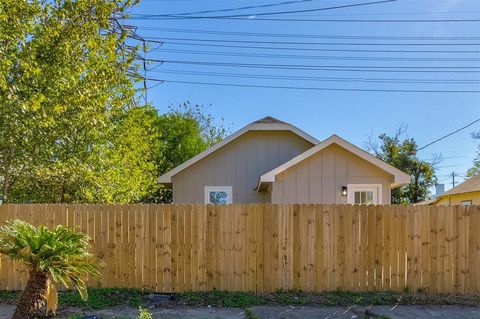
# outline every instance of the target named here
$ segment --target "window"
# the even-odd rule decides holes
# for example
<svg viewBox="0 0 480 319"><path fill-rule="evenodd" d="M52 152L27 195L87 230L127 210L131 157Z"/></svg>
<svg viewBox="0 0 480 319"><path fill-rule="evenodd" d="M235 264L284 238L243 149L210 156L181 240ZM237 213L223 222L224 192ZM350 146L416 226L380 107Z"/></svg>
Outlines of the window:
<svg viewBox="0 0 480 319"><path fill-rule="evenodd" d="M232 204L233 200L232 190L232 186L205 186L205 203L208 204L214 204L221 205Z"/></svg>
<svg viewBox="0 0 480 319"><path fill-rule="evenodd" d="M472 200L463 200L465 201L461 201L461 205L464 206L471 206L472 204Z"/></svg>
<svg viewBox="0 0 480 319"><path fill-rule="evenodd" d="M355 191L354 194L354 204L373 204L373 191Z"/></svg>
<svg viewBox="0 0 480 319"><path fill-rule="evenodd" d="M378 184L347 184L347 203L350 204L368 205L369 204L382 204L382 185Z"/></svg>

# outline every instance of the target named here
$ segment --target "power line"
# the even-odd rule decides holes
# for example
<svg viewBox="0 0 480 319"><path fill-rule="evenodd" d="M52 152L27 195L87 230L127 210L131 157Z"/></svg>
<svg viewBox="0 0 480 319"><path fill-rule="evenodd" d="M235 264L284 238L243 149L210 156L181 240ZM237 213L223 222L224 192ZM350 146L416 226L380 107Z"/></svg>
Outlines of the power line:
<svg viewBox="0 0 480 319"><path fill-rule="evenodd" d="M269 69L317 70L330 71L382 72L394 72L417 73L477 73L479 72L472 69L480 69L480 67L435 66L404 66L400 67L396 66L360 66L324 65L287 64L269 64L247 63L212 62L210 61L192 61L170 60L148 59L146 60L150 62L156 62L178 64L203 65L213 66L228 67L260 68Z"/></svg>
<svg viewBox="0 0 480 319"><path fill-rule="evenodd" d="M360 46L479 46L480 43L376 43L338 42L310 42L288 41L268 41L246 40L238 40L216 39L205 39L189 38L167 37L144 37L148 40L160 40L163 42L171 40L174 41L183 41L200 42L227 43L235 43L258 44L264 44L273 45L277 44L284 45L337 45Z"/></svg>
<svg viewBox="0 0 480 319"><path fill-rule="evenodd" d="M194 13L170 14L159 14L155 15L145 14L141 15L144 17L151 17L162 18L160 17L169 18L178 18L182 19L191 18L240 18L254 16L264 16L279 15L299 13L315 12L322 11L340 9L354 7L365 6L393 2L398 0L381 0L377 1L367 2L351 4L335 6L318 8L311 9L293 10L284 11L268 12L255 13L245 14L227 15L219 16L190 16ZM135 14L131 16L136 16Z"/></svg>
<svg viewBox="0 0 480 319"><path fill-rule="evenodd" d="M480 93L480 91L476 90L421 90L387 89L370 89L348 88L332 88L316 87L312 87L284 86L262 85L237 84L205 82L172 80L149 78L149 80L154 81L162 81L166 83L190 84L199 85L207 85L229 87L259 88L276 89L284 89L303 90L326 91L344 91L367 92L386 92L409 93Z"/></svg>
<svg viewBox="0 0 480 319"><path fill-rule="evenodd" d="M147 88L147 90L153 89L154 88L164 83L163 81L158 81L158 83L152 86Z"/></svg>
<svg viewBox="0 0 480 319"><path fill-rule="evenodd" d="M417 12L419 11L411 12L394 12L388 13L384 12L380 13L348 13L322 14L319 16L355 16L359 15L364 16L373 16L396 15L426 15L439 14L443 15L448 14L476 14L480 13L480 11L464 10L460 10L454 11L448 10L450 11L429 11ZM198 0L143 0L146 1L157 1L162 2L173 1L171 2L189 1L198 2ZM220 0L217 1L221 2Z"/></svg>
<svg viewBox="0 0 480 319"><path fill-rule="evenodd" d="M255 53L233 52L206 51L198 50L174 49L167 49L163 48L162 53L166 52L175 53L209 56L225 56L248 57L273 58L286 58L290 59L315 60L319 59L322 60L343 60L390 61L457 61L455 62L464 61L480 61L480 58L453 58L431 57L418 58L412 57L387 57L369 56L365 57L353 56L333 56L303 55L281 54Z"/></svg>
<svg viewBox="0 0 480 319"><path fill-rule="evenodd" d="M461 14L466 14L478 16L479 11L470 10L456 11L452 11L432 11L424 12L426 11L421 12L417 11L418 12L390 12L368 13L326 13L328 14L322 13L318 14L298 15L290 15L290 17L329 17L350 16L348 17L357 16L381 16L414 15L432 15Z"/></svg>
<svg viewBox="0 0 480 319"><path fill-rule="evenodd" d="M417 149L417 151L423 150L424 149L431 145L436 143L452 135L469 127L478 122L480 122L480 118L479 118L468 124L452 132L437 139L429 143L422 147Z"/></svg>
<svg viewBox="0 0 480 319"><path fill-rule="evenodd" d="M261 79L285 80L304 81L314 81L337 82L354 82L377 83L410 83L433 84L475 84L480 83L480 80L450 80L428 79L422 79L402 78L398 79L386 78L368 78L322 77L303 76L273 75L260 75L256 74L234 73L211 72L191 71L179 70L161 69L163 70L150 71L154 73L161 73L187 75L196 75L218 77L244 78Z"/></svg>
<svg viewBox="0 0 480 319"><path fill-rule="evenodd" d="M321 34L275 33L252 32L227 31L192 29L170 28L143 26L136 26L140 29L154 31L160 31L172 33L193 33L221 35L229 35L249 37L275 37L314 38L341 39L359 39L382 40L480 40L480 37L448 37L404 36L371 36L349 35L333 35Z"/></svg>
<svg viewBox="0 0 480 319"><path fill-rule="evenodd" d="M448 156L444 157L440 154L439 158L423 158L420 160L426 161L430 161L438 159L439 160L451 159L460 158L466 158L469 156L463 156L465 155L459 156Z"/></svg>
<svg viewBox="0 0 480 319"><path fill-rule="evenodd" d="M278 3L268 4L258 5L248 6L233 8L222 9L212 10L208 10L192 12L181 13L165 14L161 16L170 16L174 15L175 16L184 15L201 14L210 13L223 12L227 12L252 9L265 8L272 7L281 6L299 3L303 3L315 1L316 0L298 0L294 1L287 1Z"/></svg>
<svg viewBox="0 0 480 319"><path fill-rule="evenodd" d="M469 164L453 164L451 165L443 165L436 167L439 168L444 168L459 167L465 167L471 165Z"/></svg>
<svg viewBox="0 0 480 319"><path fill-rule="evenodd" d="M157 43L163 43L173 45L193 46L208 47L234 48L247 49L279 50L293 51L324 52L359 52L370 53L374 52L381 53L443 53L466 54L473 54L480 53L480 51L476 50L394 50L372 49L341 49L319 48L303 48L281 47L250 46L240 45L213 44L207 43L193 43L170 41L148 40L146 42Z"/></svg>
<svg viewBox="0 0 480 319"><path fill-rule="evenodd" d="M169 41L163 41L147 40L147 42L156 43L163 43L171 45L196 46L204 47L229 48L249 49L272 50L298 51L313 52L351 52L374 53L432 53L439 54L443 53L466 54L475 54L480 53L480 51L476 50L394 50L372 49L341 49L319 48L309 48L275 47L254 46L234 45L220 45L216 44L194 43L181 42Z"/></svg>
<svg viewBox="0 0 480 319"><path fill-rule="evenodd" d="M260 21L283 22L315 22L338 23L465 23L480 22L480 19L307 19L285 18L255 18L253 13L249 18L237 17L207 16L190 16L168 17L164 17L156 15L133 14L129 17L124 17L133 20L161 20L184 19L218 19L234 21Z"/></svg>

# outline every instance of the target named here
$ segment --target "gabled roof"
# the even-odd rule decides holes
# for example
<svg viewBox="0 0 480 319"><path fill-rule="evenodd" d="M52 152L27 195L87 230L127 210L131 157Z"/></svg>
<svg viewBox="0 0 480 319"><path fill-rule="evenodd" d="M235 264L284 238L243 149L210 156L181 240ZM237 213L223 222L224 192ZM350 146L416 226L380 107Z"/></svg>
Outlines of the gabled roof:
<svg viewBox="0 0 480 319"><path fill-rule="evenodd" d="M171 178L175 175L226 145L242 135L249 131L290 131L315 145L319 144L319 141L310 135L296 127L290 124L269 116L251 123L227 137L225 139L192 158L163 175L158 178L158 182L161 183L167 184L171 183Z"/></svg>
<svg viewBox="0 0 480 319"><path fill-rule="evenodd" d="M480 175L476 175L463 182L455 187L444 193L440 195L435 199L437 199L448 196L453 195L467 193L475 192L480 191Z"/></svg>
<svg viewBox="0 0 480 319"><path fill-rule="evenodd" d="M394 182L390 185L393 187L397 187L410 182L410 176L389 164L381 160L369 153L343 139L336 135L332 135L332 136L308 150L285 163L261 176L259 182L258 189L260 189L262 183L270 183L275 181L275 177L282 172L306 159L329 146L335 144L366 160L371 163L394 176Z"/></svg>
<svg viewBox="0 0 480 319"><path fill-rule="evenodd" d="M415 204L416 205L432 205L436 203L441 199L453 195L462 194L476 192L480 192L480 175L475 175L477 176L472 177L446 192L430 200L423 201Z"/></svg>
<svg viewBox="0 0 480 319"><path fill-rule="evenodd" d="M434 199L430 199L426 200L416 203L412 204L415 206L426 205L430 205L436 202L436 198Z"/></svg>
<svg viewBox="0 0 480 319"><path fill-rule="evenodd" d="M289 124L285 122L284 122L270 116L268 116L251 123L254 124Z"/></svg>

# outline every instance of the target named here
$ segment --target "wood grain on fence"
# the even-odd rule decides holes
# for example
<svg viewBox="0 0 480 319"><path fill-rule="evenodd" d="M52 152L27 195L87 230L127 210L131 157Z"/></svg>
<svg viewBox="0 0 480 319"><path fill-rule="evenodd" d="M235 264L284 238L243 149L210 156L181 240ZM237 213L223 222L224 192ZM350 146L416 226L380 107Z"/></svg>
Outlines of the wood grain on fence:
<svg viewBox="0 0 480 319"><path fill-rule="evenodd" d="M402 291L407 289L413 292L480 294L480 206L467 207L311 205L270 205L264 204L217 206L191 205L17 205L0 205L0 222L18 218L37 225L52 227L59 224L77 227L91 237L94 253L106 264L100 281L90 278L90 286L138 288L161 292L221 290L269 292L279 290L325 291L338 289L354 291ZM19 264L1 256L0 261L0 289L17 290L25 286L28 274Z"/></svg>

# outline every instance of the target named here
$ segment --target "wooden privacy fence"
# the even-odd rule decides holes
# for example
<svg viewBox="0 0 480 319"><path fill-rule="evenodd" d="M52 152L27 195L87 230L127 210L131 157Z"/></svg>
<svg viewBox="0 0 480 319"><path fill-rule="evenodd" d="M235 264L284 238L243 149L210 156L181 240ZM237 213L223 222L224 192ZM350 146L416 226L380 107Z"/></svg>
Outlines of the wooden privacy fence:
<svg viewBox="0 0 480 319"><path fill-rule="evenodd" d="M435 293L480 294L480 206L463 207L407 206L291 205L266 205L257 204L224 206L180 205L0 205L0 221L16 218L36 224L77 226L92 237L95 254L106 263L101 282L90 280L90 286L143 288L160 292L174 292L218 289L222 290L270 292L280 289L294 289L306 291L346 290L355 291L424 291ZM19 289L25 286L27 274L16 264L2 257L0 272L0 289Z"/></svg>

